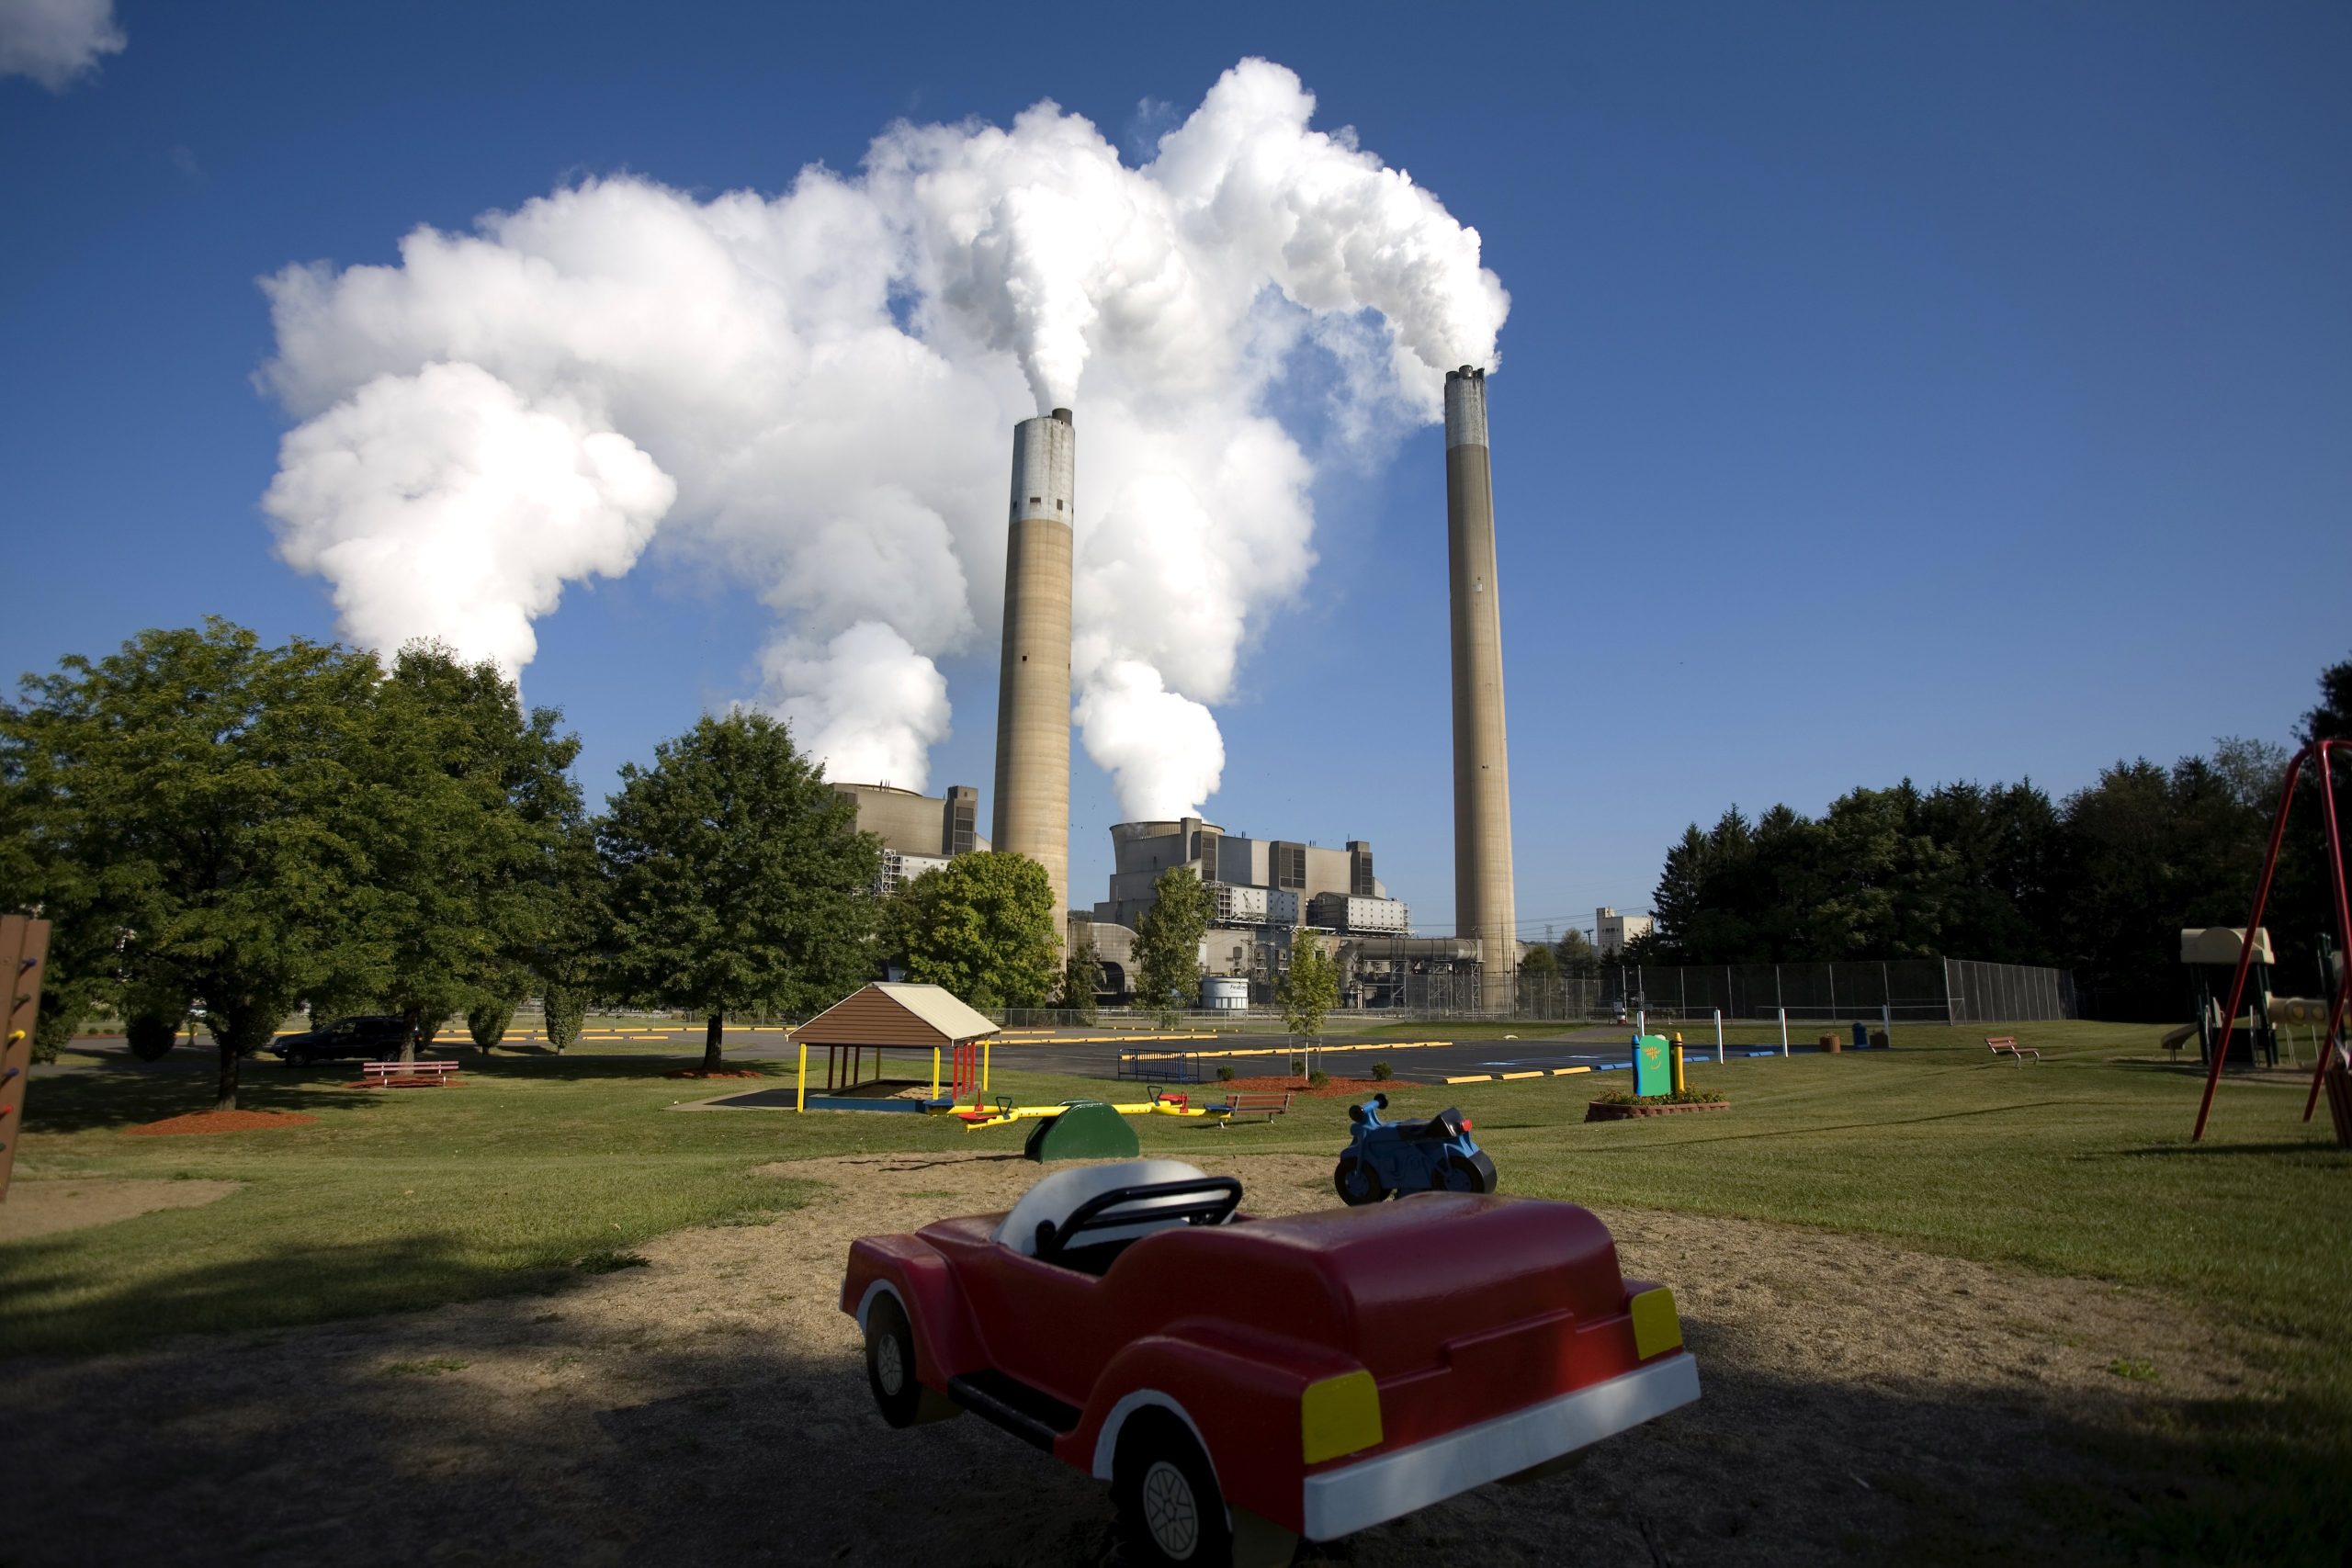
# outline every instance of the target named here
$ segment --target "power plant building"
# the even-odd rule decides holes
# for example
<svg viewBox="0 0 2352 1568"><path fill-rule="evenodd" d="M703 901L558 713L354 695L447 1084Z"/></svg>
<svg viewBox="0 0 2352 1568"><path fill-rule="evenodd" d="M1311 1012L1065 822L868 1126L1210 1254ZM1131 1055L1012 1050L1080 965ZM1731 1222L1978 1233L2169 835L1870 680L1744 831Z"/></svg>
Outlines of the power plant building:
<svg viewBox="0 0 2352 1568"><path fill-rule="evenodd" d="M951 785L943 797L930 797L911 790L876 784L834 783L831 787L854 803L859 830L874 833L884 841L883 866L875 891L890 894L926 871L945 866L955 856L990 849L989 840L977 832L977 789L967 785Z"/></svg>
<svg viewBox="0 0 2352 1568"><path fill-rule="evenodd" d="M1208 888L1221 924L1289 926L1299 924L1298 914L1321 893L1387 900L1387 890L1374 874L1373 851L1368 841L1351 841L1340 851L1294 840L1266 840L1228 833L1215 824L1189 817L1182 819L1128 822L1112 826L1114 862L1107 897L1093 907L1096 922L1131 927L1154 900L1157 878L1172 866L1189 866Z"/></svg>
<svg viewBox="0 0 2352 1568"><path fill-rule="evenodd" d="M1069 409L1056 409L1048 415L1022 422L1014 427L991 834L999 850L1023 854L1044 865L1055 893L1054 929L1059 940L1068 907L1072 548L1075 459L1074 425Z"/></svg>

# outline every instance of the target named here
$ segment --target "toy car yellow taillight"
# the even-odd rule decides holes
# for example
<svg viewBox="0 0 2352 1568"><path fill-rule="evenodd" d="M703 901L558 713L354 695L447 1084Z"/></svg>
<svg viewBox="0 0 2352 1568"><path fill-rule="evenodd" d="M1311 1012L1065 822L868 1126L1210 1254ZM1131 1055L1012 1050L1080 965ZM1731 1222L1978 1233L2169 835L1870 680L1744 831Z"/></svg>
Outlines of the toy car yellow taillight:
<svg viewBox="0 0 2352 1568"><path fill-rule="evenodd" d="M1378 1446L1383 1439L1379 1394L1371 1372L1359 1371L1308 1384L1300 1401L1304 1462L1313 1464Z"/></svg>
<svg viewBox="0 0 2352 1568"><path fill-rule="evenodd" d="M1629 1312L1634 1337L1637 1358L1642 1360L1681 1348L1682 1340L1678 1312L1670 1288L1656 1287L1634 1294L1629 1301Z"/></svg>

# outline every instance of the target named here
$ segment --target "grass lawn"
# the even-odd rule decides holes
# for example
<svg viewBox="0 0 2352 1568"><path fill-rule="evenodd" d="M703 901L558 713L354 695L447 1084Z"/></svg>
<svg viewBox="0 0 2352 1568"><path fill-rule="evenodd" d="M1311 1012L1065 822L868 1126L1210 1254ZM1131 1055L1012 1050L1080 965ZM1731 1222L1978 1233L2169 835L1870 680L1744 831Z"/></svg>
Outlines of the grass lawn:
<svg viewBox="0 0 2352 1568"><path fill-rule="evenodd" d="M1511 1190L1612 1206L1688 1211L1872 1235L1903 1246L2159 1292L2203 1319L2269 1380L2265 1398L2204 1413L2180 1440L2257 1510L2310 1486L2328 1529L2347 1525L2343 1488L2319 1480L2352 1459L2352 1152L2335 1147L2324 1113L2304 1125L2300 1088L2247 1081L2224 1085L2205 1145L2188 1144L2200 1079L2164 1061L2154 1030L2093 1023L1958 1029L1902 1026L1894 1051L1710 1063L1692 1031L1691 1087L1726 1090L1735 1109L1704 1116L1585 1125L1589 1077L1392 1089L1405 1114L1460 1104ZM344 1089L340 1072L251 1068L247 1105L317 1115L308 1128L191 1138L133 1138L122 1128L209 1104L209 1074L113 1069L35 1079L17 1179L199 1176L246 1184L219 1202L0 1247L0 1342L16 1350L92 1351L176 1331L285 1325L546 1286L677 1226L753 1220L801 1201L807 1190L756 1167L843 1152L1016 1146L1022 1128L971 1134L937 1118L671 1111L672 1104L757 1086L663 1079L653 1062L466 1054L460 1088L390 1093ZM1146 1153L1179 1155L1212 1137L1228 1148L1337 1152L1345 1141L1345 1102L1306 1100L1278 1123L1220 1134L1159 1118L1137 1122ZM1084 1094L1126 1099L1133 1087L1000 1070L994 1090L1033 1102ZM2192 1555L2273 1555L2285 1540L2242 1518ZM2015 1032L2047 1054L2020 1066L1988 1057L1984 1034ZM1775 1030L1738 1026L1734 1043L1777 1043ZM1852 1332L1901 1334L1905 1325L1852 1325Z"/></svg>

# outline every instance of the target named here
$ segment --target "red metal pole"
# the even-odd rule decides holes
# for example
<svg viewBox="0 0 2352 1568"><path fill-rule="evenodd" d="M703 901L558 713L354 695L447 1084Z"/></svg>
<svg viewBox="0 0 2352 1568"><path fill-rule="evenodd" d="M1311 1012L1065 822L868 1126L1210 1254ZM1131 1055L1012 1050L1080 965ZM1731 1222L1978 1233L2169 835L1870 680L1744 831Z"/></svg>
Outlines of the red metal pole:
<svg viewBox="0 0 2352 1568"><path fill-rule="evenodd" d="M2346 878L2338 821L2334 801L2331 753L2337 747L2352 746L2352 742L2331 739L2317 743L2323 809L2330 875L2336 910L2339 951L2352 939L2352 899L2347 899ZM2347 995L2352 995L2352 952L2346 952L2345 980L2336 987L2325 1033L2318 1057L2303 1118L2305 1122L2311 1121L2326 1069L2346 1010Z"/></svg>
<svg viewBox="0 0 2352 1568"><path fill-rule="evenodd" d="M2289 766L2249 923L2245 931L2239 962L2192 1134L2192 1143L2201 1141L2233 1030L2237 1010L2242 1000L2255 943L2272 883L2302 761L2324 743L2313 743L2297 752Z"/></svg>

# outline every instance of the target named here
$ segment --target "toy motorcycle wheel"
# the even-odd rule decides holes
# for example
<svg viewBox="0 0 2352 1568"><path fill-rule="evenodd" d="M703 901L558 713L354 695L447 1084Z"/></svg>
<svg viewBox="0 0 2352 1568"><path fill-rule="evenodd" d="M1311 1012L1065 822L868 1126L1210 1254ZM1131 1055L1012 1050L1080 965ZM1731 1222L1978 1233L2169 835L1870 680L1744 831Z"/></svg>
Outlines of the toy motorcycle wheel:
<svg viewBox="0 0 2352 1568"><path fill-rule="evenodd" d="M1371 1163L1352 1155L1341 1156L1335 1169L1334 1185L1338 1195L1346 1205L1358 1206L1378 1202L1388 1194Z"/></svg>
<svg viewBox="0 0 2352 1568"><path fill-rule="evenodd" d="M1187 1427L1162 1411L1147 1410L1132 1418L1121 1435L1114 1468L1113 1487L1123 1541L1122 1562L1156 1568L1230 1563L1234 1541L1212 1467Z"/></svg>
<svg viewBox="0 0 2352 1568"><path fill-rule="evenodd" d="M1436 1173L1432 1190L1480 1193L1496 1191L1497 1175L1490 1158L1481 1150L1476 1156L1448 1155L1442 1169Z"/></svg>

